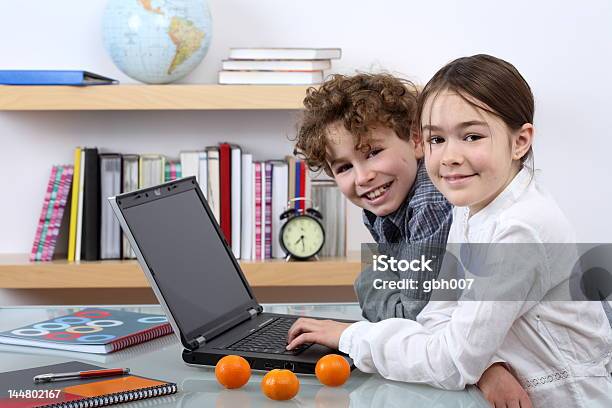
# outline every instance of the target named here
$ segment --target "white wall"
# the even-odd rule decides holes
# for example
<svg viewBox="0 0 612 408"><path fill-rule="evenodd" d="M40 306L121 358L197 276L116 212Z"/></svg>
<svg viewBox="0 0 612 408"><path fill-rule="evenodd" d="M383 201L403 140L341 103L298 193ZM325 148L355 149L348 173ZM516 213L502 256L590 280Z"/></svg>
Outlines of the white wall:
<svg viewBox="0 0 612 408"><path fill-rule="evenodd" d="M343 48L343 59L334 63L333 72L349 73L355 70L387 70L423 83L443 64L459 56L485 52L509 60L524 74L536 96L536 166L543 169L548 186L572 221L582 241L612 242L612 223L608 210L612 201L612 162L608 154L612 149L612 138L609 130L612 53L612 3L605 0L576 2L512 0L500 3L482 0L409 2L398 0L313 0L297 2L278 0L211 0L214 30L211 48L202 65L182 82L214 84L221 60L226 57L229 47L264 46L326 46ZM71 162L75 145L86 145L124 152L159 152L176 157L179 150L197 148L223 140L239 143L258 159L280 157L292 151L287 136L293 134L295 112L279 111L271 112L134 112L0 113L0 173L4 178L0 194L0 253L28 253L33 237L51 164ZM114 67L103 47L99 28L105 0L58 0L51 2L25 0L3 2L0 17L0 69L86 69L118 78L124 83L133 82ZM350 212L350 247L357 250L361 241L369 239L356 209Z"/></svg>

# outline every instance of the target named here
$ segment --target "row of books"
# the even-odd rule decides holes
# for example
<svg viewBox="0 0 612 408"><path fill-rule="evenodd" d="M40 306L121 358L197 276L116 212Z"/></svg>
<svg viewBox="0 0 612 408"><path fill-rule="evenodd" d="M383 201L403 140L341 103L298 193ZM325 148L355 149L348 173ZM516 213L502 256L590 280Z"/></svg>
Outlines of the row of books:
<svg viewBox="0 0 612 408"><path fill-rule="evenodd" d="M127 192L183 177L195 176L205 197L219 224L226 240L237 258L245 260L259 260L284 257L278 238L281 226L280 214L287 208L290 199L300 197L310 198L323 214L327 240L321 255L342 256L346 255L346 242L345 201L333 180L313 180L305 164L291 155L282 160L256 161L251 154L243 152L240 146L223 143L197 151L182 151L176 161L159 154L141 154L99 153L97 148L75 148L75 166L55 166L50 178L32 251L31 260L52 260L54 254L51 242L67 240L66 250L55 251L55 258L65 256L69 260L129 259L135 256L123 234L106 198L123 192ZM306 206L303 200L289 204L303 210ZM66 169L65 174L58 176L59 169ZM66 226L62 235L62 224Z"/></svg>
<svg viewBox="0 0 612 408"><path fill-rule="evenodd" d="M341 49L337 48L231 48L228 59L222 62L222 69L219 73L219 84L261 84L284 85L306 85L323 83L324 71L331 68L331 60L341 58Z"/></svg>

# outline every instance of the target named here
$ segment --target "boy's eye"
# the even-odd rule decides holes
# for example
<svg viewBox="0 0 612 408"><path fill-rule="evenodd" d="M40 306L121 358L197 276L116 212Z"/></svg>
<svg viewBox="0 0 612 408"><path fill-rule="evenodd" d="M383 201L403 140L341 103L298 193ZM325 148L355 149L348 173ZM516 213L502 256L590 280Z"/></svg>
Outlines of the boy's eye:
<svg viewBox="0 0 612 408"><path fill-rule="evenodd" d="M429 144L439 144L444 142L444 138L439 136L432 136L427 140Z"/></svg>
<svg viewBox="0 0 612 408"><path fill-rule="evenodd" d="M378 148L370 150L367 155L368 158L375 156L384 150L381 148Z"/></svg>
<svg viewBox="0 0 612 408"><path fill-rule="evenodd" d="M476 134L470 134L466 136L464 140L470 142L476 141L481 139L484 137Z"/></svg>
<svg viewBox="0 0 612 408"><path fill-rule="evenodd" d="M351 167L351 165L349 164L344 164L337 167L335 173L338 174L342 173L350 169Z"/></svg>

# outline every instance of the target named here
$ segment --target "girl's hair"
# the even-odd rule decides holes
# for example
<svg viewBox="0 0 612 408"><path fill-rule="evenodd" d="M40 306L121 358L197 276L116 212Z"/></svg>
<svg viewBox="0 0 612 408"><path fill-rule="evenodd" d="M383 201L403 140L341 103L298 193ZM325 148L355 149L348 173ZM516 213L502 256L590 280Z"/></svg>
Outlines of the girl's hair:
<svg viewBox="0 0 612 408"><path fill-rule="evenodd" d="M534 113L534 99L529 85L513 65L501 59L485 54L480 54L472 56L459 58L449 63L439 70L426 85L420 94L416 113L415 124L417 131L422 135L422 116L425 104L430 98L434 98L443 91L455 92L469 104L499 117L511 130L516 131L525 123L533 123ZM528 152L521 159L521 164L533 160L533 152L531 147Z"/></svg>
<svg viewBox="0 0 612 408"><path fill-rule="evenodd" d="M361 73L351 76L333 75L318 88L311 87L307 91L307 95L303 102L305 107L297 132L294 154L305 161L311 170L316 171L323 169L328 175L332 174L326 159L327 133L329 125L338 122L354 136L356 149L368 149L367 141L372 127L380 125L393 129L399 138L409 140L411 136L412 122L417 103L416 88L411 82L386 74L372 74Z"/></svg>

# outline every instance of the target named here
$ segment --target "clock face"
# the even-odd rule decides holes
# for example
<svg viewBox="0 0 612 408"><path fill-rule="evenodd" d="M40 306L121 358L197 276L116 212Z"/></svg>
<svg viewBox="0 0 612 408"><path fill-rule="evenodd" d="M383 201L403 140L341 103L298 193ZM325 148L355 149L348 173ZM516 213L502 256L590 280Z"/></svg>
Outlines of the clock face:
<svg viewBox="0 0 612 408"><path fill-rule="evenodd" d="M283 227L281 238L283 244L288 253L299 258L308 258L315 255L322 248L324 241L324 232L320 223L315 219L309 216L304 215L300 215L289 219Z"/></svg>

